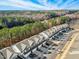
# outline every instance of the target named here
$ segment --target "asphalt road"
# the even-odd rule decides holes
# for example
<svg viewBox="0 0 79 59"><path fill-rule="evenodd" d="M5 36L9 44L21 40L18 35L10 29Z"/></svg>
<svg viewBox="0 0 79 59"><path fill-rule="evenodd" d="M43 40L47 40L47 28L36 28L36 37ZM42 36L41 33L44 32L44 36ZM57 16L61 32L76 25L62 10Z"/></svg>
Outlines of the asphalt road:
<svg viewBox="0 0 79 59"><path fill-rule="evenodd" d="M68 55L64 58L66 59L79 59L79 36L75 41L74 43L67 54Z"/></svg>
<svg viewBox="0 0 79 59"><path fill-rule="evenodd" d="M67 42L62 50L63 52L57 55L56 59L79 59L79 30L75 30L75 32L74 30L71 37L69 41L68 39L68 42Z"/></svg>

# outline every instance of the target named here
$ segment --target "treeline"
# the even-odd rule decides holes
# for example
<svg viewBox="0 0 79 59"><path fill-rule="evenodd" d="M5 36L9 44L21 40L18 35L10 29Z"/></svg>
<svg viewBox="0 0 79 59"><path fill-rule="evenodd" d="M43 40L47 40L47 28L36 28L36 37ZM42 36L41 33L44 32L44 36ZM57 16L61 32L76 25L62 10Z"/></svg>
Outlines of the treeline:
<svg viewBox="0 0 79 59"><path fill-rule="evenodd" d="M70 19L67 17L62 16L62 17L53 18L48 20L41 21L33 22L35 23L26 24L22 26L18 26L8 29L10 28L6 28L6 27L0 30L0 48L3 48L14 44L24 39L39 33L47 29L52 27L53 26L65 23Z"/></svg>
<svg viewBox="0 0 79 59"><path fill-rule="evenodd" d="M0 20L0 29L7 27L7 28L11 28L15 26L20 26L31 23L33 23L37 20L32 20L31 18L21 17L1 17Z"/></svg>
<svg viewBox="0 0 79 59"><path fill-rule="evenodd" d="M48 14L44 14L32 15L27 15L27 17L9 17L11 16L7 17L0 17L0 29L7 27L7 28L11 28L17 26L21 26L26 24L33 23L37 21L41 21L50 19L54 17L59 17L56 15L57 14L53 12Z"/></svg>

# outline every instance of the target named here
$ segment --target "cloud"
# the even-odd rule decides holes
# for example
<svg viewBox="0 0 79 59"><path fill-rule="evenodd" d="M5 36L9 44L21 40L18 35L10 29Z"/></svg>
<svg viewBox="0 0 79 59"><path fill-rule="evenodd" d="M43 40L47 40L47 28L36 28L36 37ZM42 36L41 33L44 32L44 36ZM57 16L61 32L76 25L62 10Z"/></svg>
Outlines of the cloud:
<svg viewBox="0 0 79 59"><path fill-rule="evenodd" d="M70 3L71 4L75 2L77 0L66 0L68 1L64 2L64 5L63 3L61 7L63 8L63 9L67 7L67 5L68 7ZM72 6L73 6L73 5L72 4Z"/></svg>
<svg viewBox="0 0 79 59"><path fill-rule="evenodd" d="M40 9L50 9L48 7L39 5L37 4L35 4L30 1L26 1L26 2L22 0L10 0L6 1L1 1L0 5L7 6L13 6L26 9L37 9L35 10Z"/></svg>
<svg viewBox="0 0 79 59"><path fill-rule="evenodd" d="M67 8L68 9L68 8L74 8L74 9L78 9L78 6L77 5L79 5L79 4L75 4L79 2L79 0L2 0L0 1L0 10L2 8L2 9L6 9L7 10L7 7L11 7L9 9L13 8L12 9L14 8L16 10L16 9L24 9L24 10L54 10L54 9L66 9ZM75 5L75 7L73 7ZM3 7L1 7L2 5ZM12 8L12 7L14 7ZM76 6L77 6L77 7Z"/></svg>

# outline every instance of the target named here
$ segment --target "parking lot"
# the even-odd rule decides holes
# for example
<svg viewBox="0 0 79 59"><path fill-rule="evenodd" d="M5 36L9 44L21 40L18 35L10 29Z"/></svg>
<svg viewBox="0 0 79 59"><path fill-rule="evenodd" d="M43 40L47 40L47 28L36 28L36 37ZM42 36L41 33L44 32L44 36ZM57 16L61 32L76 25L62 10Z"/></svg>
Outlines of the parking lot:
<svg viewBox="0 0 79 59"><path fill-rule="evenodd" d="M51 58L55 59L56 55L59 53L61 53L61 50L64 46L66 42L67 42L70 35L69 32L71 32L67 30L67 31L58 32L58 33L51 38L48 38L52 40L48 40L48 41L44 43L40 46L32 51L32 55L31 53L28 57L25 58L28 59L39 59L39 57L42 59L53 59Z"/></svg>

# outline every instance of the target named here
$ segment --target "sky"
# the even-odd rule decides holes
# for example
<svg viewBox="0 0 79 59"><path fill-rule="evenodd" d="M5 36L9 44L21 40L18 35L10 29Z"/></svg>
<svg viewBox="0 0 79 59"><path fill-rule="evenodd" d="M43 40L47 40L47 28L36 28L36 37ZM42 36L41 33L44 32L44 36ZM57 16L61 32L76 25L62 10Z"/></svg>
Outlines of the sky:
<svg viewBox="0 0 79 59"><path fill-rule="evenodd" d="M0 10L57 10L66 9L70 9L68 10L73 9L78 10L79 8L79 0L0 0Z"/></svg>

